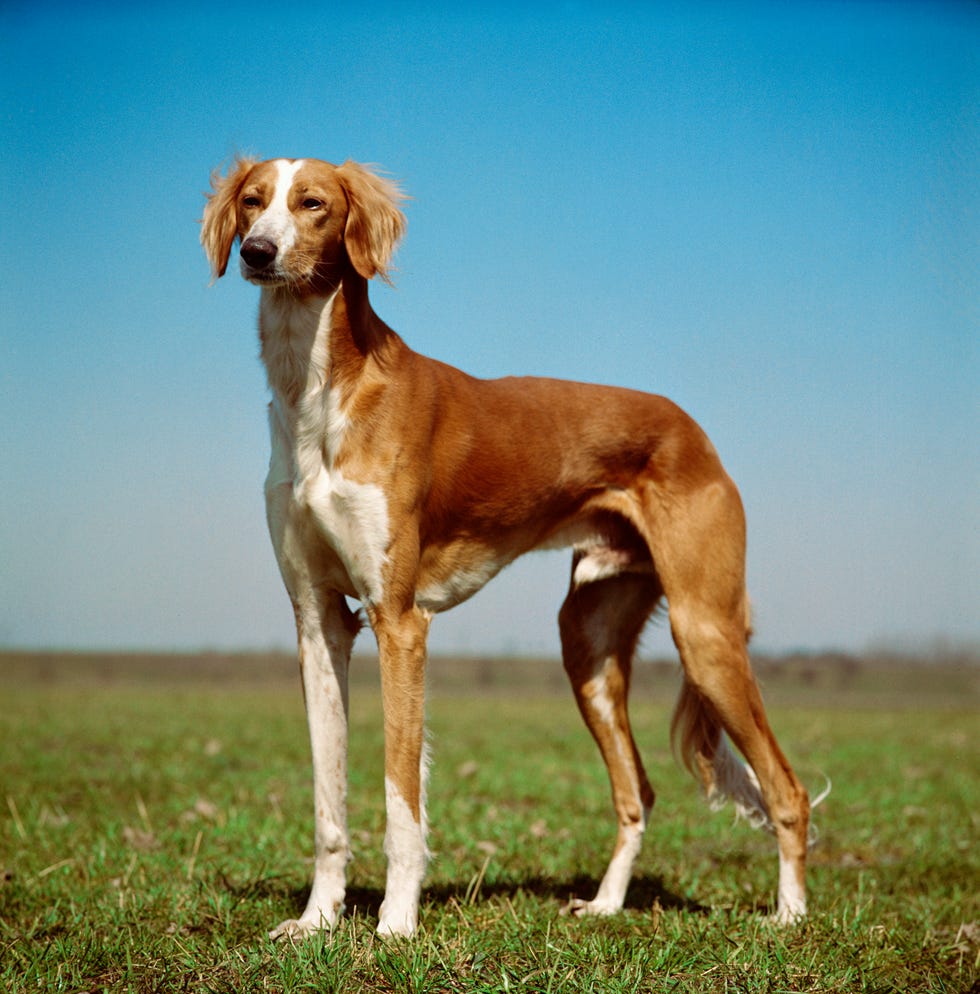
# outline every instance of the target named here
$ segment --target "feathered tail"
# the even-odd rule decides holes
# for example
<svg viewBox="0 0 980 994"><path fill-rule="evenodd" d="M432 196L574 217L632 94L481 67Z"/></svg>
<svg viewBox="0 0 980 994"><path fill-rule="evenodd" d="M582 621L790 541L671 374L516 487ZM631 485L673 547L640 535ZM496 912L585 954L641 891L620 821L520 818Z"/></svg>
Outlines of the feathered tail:
<svg viewBox="0 0 980 994"><path fill-rule="evenodd" d="M752 827L775 831L761 793L757 777L751 767L735 755L709 702L684 679L671 724L671 738L673 749L688 770L702 782L707 800L713 812L719 810L729 801L733 802L737 817L745 819ZM824 789L809 802L811 811L824 801L832 789L830 778L825 776ZM811 847L817 840L817 833L812 821L809 827L808 843Z"/></svg>
<svg viewBox="0 0 980 994"><path fill-rule="evenodd" d="M686 768L702 782L706 798L712 810L719 810L729 801L733 802L737 815L754 827L772 831L773 827L754 770L736 757L723 733L721 724L708 701L685 679L676 705L671 724L671 739L674 750Z"/></svg>

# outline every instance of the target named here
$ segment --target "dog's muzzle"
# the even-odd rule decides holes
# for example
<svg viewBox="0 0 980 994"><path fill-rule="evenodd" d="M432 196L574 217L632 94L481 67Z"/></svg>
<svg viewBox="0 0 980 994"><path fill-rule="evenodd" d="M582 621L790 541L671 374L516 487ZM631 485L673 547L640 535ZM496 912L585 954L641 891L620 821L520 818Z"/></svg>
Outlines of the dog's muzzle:
<svg viewBox="0 0 980 994"><path fill-rule="evenodd" d="M248 268L255 274L259 274L268 269L274 262L278 253L278 246L268 238L260 237L247 237L241 246L240 256Z"/></svg>

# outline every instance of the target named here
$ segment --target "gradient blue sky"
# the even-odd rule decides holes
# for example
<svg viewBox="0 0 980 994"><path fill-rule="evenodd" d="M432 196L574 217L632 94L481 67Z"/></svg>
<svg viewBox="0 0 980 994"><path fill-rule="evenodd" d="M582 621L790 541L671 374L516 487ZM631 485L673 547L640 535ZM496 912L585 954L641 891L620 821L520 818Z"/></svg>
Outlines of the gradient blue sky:
<svg viewBox="0 0 980 994"><path fill-rule="evenodd" d="M750 521L749 573L760 649L860 649L883 642L980 639L978 416L980 308L980 6L965 3L563 4L529 6L384 3L349 5L52 4L5 2L0 9L2 230L7 248L0 278L0 403L4 478L0 493L0 644L24 646L230 648L292 645L291 618L265 532L261 489L267 458L266 391L255 338L257 291L232 274L210 289L197 226L210 171L236 152L378 162L410 192L408 234L397 257L397 288L373 287L375 309L417 349L486 376L523 372L619 383L670 395L703 423L742 489ZM567 556L547 553L510 569L468 604L434 622L433 650L557 652L555 616L567 580ZM648 653L665 651L668 639L656 629L645 639Z"/></svg>

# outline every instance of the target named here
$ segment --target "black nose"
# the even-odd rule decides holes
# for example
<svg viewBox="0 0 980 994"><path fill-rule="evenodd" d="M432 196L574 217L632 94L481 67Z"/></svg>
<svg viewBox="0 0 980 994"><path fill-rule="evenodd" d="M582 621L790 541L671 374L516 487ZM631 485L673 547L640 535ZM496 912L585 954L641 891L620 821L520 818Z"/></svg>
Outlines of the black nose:
<svg viewBox="0 0 980 994"><path fill-rule="evenodd" d="M269 239L261 237L248 237L242 244L240 252L241 256L249 267L256 270L261 270L271 264L277 255L277 245Z"/></svg>

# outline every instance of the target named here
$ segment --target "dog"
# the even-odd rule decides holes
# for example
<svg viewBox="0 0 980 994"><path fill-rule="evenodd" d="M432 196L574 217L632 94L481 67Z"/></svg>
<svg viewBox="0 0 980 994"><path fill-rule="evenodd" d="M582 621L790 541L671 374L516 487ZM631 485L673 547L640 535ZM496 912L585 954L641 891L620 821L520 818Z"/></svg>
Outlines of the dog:
<svg viewBox="0 0 980 994"><path fill-rule="evenodd" d="M416 930L427 851L424 685L427 633L432 616L465 601L514 559L533 550L568 546L572 551L570 584L559 617L563 662L582 716L608 768L618 829L613 853L594 899L572 899L567 911L603 916L620 911L655 796L632 735L627 708L632 658L643 626L662 600L685 675L670 729L675 748L714 803L731 797L740 812L774 832L780 857L776 919L788 923L806 914L805 876L810 802L772 733L749 661L750 609L745 587L745 521L740 496L707 436L691 417L666 398L628 389L529 377L482 380L412 351L372 310L367 289L372 277L388 281L392 255L406 225L399 186L351 160L337 166L317 159L238 160L224 174L214 172L202 219L201 240L215 280L224 274L237 239L242 277L260 288L259 335L270 391L271 458L265 489L268 526L280 571L294 611L314 773L315 863L311 893L302 915L272 928L271 937L300 937L335 926L344 909L346 865L350 857L346 809L349 657L363 616L377 639L384 713L387 878L377 929L381 936L410 936Z"/></svg>

